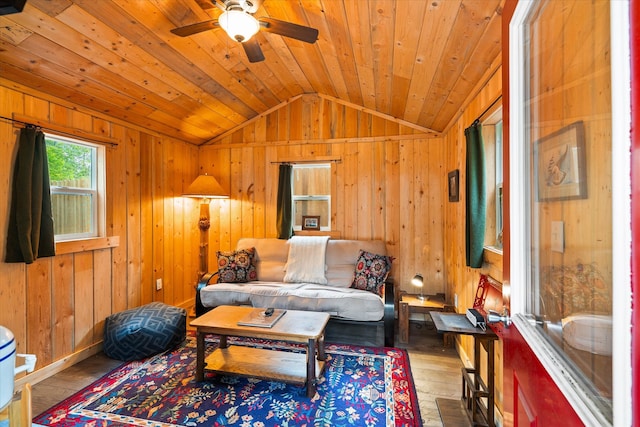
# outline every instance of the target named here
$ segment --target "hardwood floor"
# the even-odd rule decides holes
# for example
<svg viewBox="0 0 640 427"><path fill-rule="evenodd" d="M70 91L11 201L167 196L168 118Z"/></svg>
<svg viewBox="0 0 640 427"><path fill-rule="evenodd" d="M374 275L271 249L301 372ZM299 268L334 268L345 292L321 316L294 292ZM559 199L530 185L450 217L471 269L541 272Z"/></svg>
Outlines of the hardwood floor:
<svg viewBox="0 0 640 427"><path fill-rule="evenodd" d="M436 398L443 398L459 400L461 393L461 370L462 364L453 346L444 346L442 336L435 331L431 322L419 322L411 321L410 326L410 339L408 344L395 344L401 348L405 348L409 354L412 373L417 391L423 424L428 427L439 427L443 426L436 404ZM78 391L122 363L108 358L101 353L85 360L33 386L32 401L34 415L39 414ZM463 417L453 423L447 422L446 427L462 427L470 425Z"/></svg>
<svg viewBox="0 0 640 427"><path fill-rule="evenodd" d="M424 427L439 427L443 426L436 402L437 398L460 400L462 387L462 377L461 373L462 363L453 345L449 346L444 345L442 336L436 332L431 322L416 322L412 320L409 325L409 344L399 344L396 335L396 346L407 350L409 354L411 369L419 401L421 415ZM468 419L455 417L451 420L447 419L446 427L463 427L470 426Z"/></svg>

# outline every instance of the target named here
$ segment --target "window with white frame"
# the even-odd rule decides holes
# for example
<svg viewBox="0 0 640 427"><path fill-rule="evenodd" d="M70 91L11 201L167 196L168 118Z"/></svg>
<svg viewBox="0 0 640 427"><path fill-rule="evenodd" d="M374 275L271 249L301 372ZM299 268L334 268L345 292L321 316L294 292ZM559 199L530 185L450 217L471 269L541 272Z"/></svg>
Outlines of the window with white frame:
<svg viewBox="0 0 640 427"><path fill-rule="evenodd" d="M487 170L487 203L486 212L485 245L498 250L502 250L503 208L503 195L502 146L503 133L502 126L502 109L500 108L482 122L482 131L485 150Z"/></svg>
<svg viewBox="0 0 640 427"><path fill-rule="evenodd" d="M299 230L303 229L303 217L319 217L317 222L321 231L329 231L331 227L331 163L322 163L320 164L299 164L293 165L293 198L294 230Z"/></svg>
<svg viewBox="0 0 640 427"><path fill-rule="evenodd" d="M104 235L105 210L104 197L104 163L105 151L103 146L56 135L46 134L44 138L46 142L55 237L56 241L62 241L98 237Z"/></svg>

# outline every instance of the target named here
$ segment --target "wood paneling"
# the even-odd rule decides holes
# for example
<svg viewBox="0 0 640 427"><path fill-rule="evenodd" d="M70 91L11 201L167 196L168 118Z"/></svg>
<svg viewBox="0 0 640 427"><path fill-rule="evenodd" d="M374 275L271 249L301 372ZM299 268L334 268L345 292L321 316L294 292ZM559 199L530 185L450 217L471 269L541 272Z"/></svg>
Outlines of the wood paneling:
<svg viewBox="0 0 640 427"><path fill-rule="evenodd" d="M56 130L82 130L89 140L93 134L119 142L106 148L106 227L108 239L95 239L82 242L61 244L59 254L54 257L39 259L31 265L0 263L0 324L9 328L16 337L18 353L35 353L38 359L37 370L56 364L101 342L105 319L109 314L153 301L161 301L176 305L190 305L193 301L198 259L194 255L198 242L196 205L179 195L197 174L197 146L161 137L153 131L146 132L115 123L107 117L73 110L63 101L15 89L3 83L0 87L0 116L9 117L14 113L38 119L43 127L54 122ZM0 259L4 259L12 173L19 130L8 120L0 119L0 163L0 196L3 200L0 218ZM163 291L155 291L155 278L163 278Z"/></svg>
<svg viewBox="0 0 640 427"><path fill-rule="evenodd" d="M427 292L444 292L444 254L442 222L444 170L444 154L443 139L408 128L393 118L353 108L335 99L321 96L306 95L258 119L250 122L212 144L200 148L200 172L214 175L231 194L230 200L212 203L212 224L210 235L209 265L215 265L215 250L232 250L240 237L276 237L275 218L279 161L337 159L332 164L332 230L343 239L381 239L386 241L389 253L396 258L391 272L399 289L411 291L409 281L417 271L422 272L427 280ZM311 142L304 141L306 137L313 138Z"/></svg>
<svg viewBox="0 0 640 427"><path fill-rule="evenodd" d="M442 213L442 220L444 240L444 265L447 301L454 302L454 294L458 301L456 311L462 313L468 308L473 307L474 298L481 273L490 275L498 281L502 281L502 257L490 258L494 263L485 262L480 270L466 267L465 226L465 214L466 146L464 131L469 126L487 110L501 96L502 90L501 73L499 69L471 101L460 117L446 134L444 140L445 157L443 174L456 169L460 170L459 181L459 202L449 202L447 196ZM502 380L502 347L500 341L495 345L496 395L496 404L499 410L502 406ZM458 341L458 348L462 359L469 362L473 354L473 341L471 337L459 336ZM482 359L482 366L486 366L486 359Z"/></svg>
<svg viewBox="0 0 640 427"><path fill-rule="evenodd" d="M449 128L473 90L500 52L500 26L503 0L454 0L438 1L378 0L363 1L343 0L261 1L255 17L270 17L313 27L319 30L318 42L310 44L263 31L254 36L264 52L265 62L249 63L241 46L219 29L181 38L169 32L176 27L217 18L222 12L208 2L193 0L168 1L84 0L66 1L28 0L23 13L0 16L0 61L3 77L60 98L71 100L79 107L108 114L117 120L173 138L197 144L203 143L297 96L308 93L318 93L405 120L423 128L442 132ZM307 129L292 127L293 137L316 138L307 132L321 131L322 127L307 122Z"/></svg>

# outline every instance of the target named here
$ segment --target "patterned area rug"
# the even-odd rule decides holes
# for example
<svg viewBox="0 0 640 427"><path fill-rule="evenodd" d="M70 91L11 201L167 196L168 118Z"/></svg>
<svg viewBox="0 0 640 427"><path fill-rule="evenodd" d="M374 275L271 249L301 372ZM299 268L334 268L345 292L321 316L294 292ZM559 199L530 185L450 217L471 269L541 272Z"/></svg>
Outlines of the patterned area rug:
<svg viewBox="0 0 640 427"><path fill-rule="evenodd" d="M33 422L46 426L231 426L250 427L283 426L422 426L417 398L406 351L401 349L362 347L326 344L327 362L313 398L306 398L306 388L277 382L248 378L207 374L205 381L198 383L194 378L196 348L194 337L189 337L179 348L141 361L124 364L84 389L35 418ZM230 338L228 343L296 351L303 351L299 345L280 342ZM210 352L218 343L217 338L213 337L206 343Z"/></svg>

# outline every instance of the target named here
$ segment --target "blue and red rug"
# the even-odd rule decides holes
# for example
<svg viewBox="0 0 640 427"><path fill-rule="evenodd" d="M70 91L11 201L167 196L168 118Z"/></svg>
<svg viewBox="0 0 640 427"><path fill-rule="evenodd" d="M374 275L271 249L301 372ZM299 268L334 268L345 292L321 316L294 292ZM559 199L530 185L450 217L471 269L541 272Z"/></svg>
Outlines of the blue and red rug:
<svg viewBox="0 0 640 427"><path fill-rule="evenodd" d="M84 389L35 418L33 422L46 426L225 426L254 427L279 426L422 426L415 389L406 350L394 348L376 348L326 344L327 362L314 398L307 398L305 388L278 382L231 376L208 376L204 382L195 382L194 377L196 348L194 338L188 337L184 344L177 349L140 361L124 364ZM301 351L298 345L279 342L266 344L261 340L230 339L231 344L278 348L293 351ZM217 338L208 341L209 351L217 345Z"/></svg>

